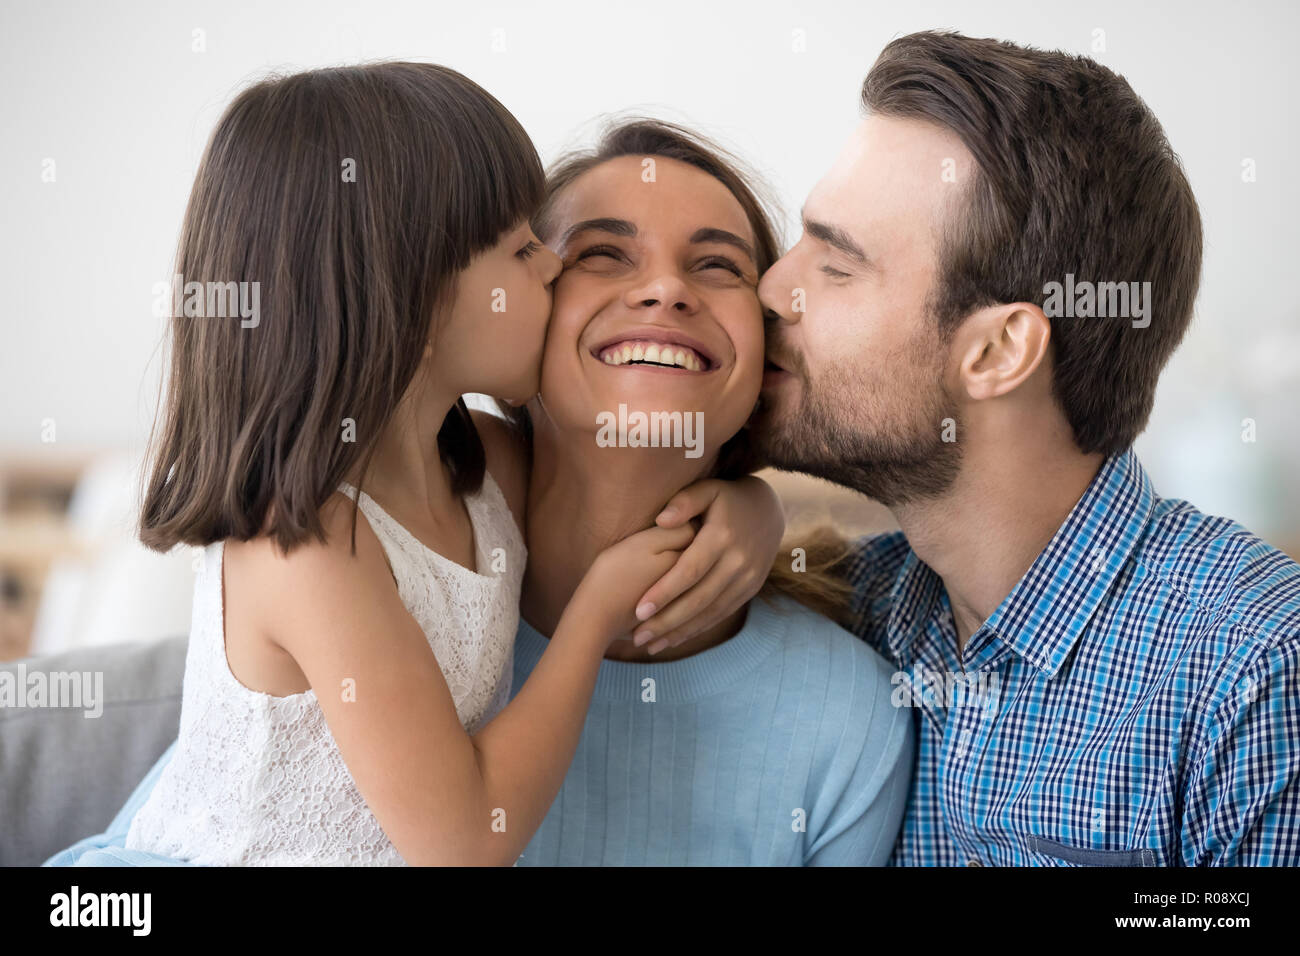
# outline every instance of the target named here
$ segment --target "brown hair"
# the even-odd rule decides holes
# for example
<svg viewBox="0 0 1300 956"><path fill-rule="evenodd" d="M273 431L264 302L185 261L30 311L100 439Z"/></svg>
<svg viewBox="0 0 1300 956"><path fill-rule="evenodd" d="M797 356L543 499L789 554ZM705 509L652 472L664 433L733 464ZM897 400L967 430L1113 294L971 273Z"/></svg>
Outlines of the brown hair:
<svg viewBox="0 0 1300 956"><path fill-rule="evenodd" d="M779 257L779 236L774 224L776 207L765 185L738 159L702 135L677 124L646 117L622 117L608 122L593 148L565 153L548 168L545 196L532 222L536 235L544 242L552 239L556 224L552 220L555 203L561 192L584 173L606 161L623 156L647 156L671 158L691 165L713 176L729 190L743 209L755 237L758 273L760 277ZM826 526L802 537L797 542L806 552L806 570L794 572L784 550L777 557L760 594L770 599L779 592L842 624L846 622L850 588L833 573L848 551L843 540ZM723 444L709 477L732 481L760 468L756 445L746 427ZM503 413L523 435L526 446L531 450L532 422L526 407L500 406Z"/></svg>
<svg viewBox="0 0 1300 956"><path fill-rule="evenodd" d="M1068 273L1093 282L1151 281L1149 328L1112 318L1052 318L1053 391L1082 451L1110 454L1128 448L1145 426L1152 408L1158 375L1189 325L1201 269L1202 231L1198 208L1179 160L1154 115L1122 77L1088 58L944 32L919 32L888 43L865 79L860 100L868 113L930 121L958 135L979 166L965 193L965 211L951 220L942 244L931 307L946 337L977 307L1022 301L1044 306L1046 282L1064 282Z"/></svg>
<svg viewBox="0 0 1300 956"><path fill-rule="evenodd" d="M155 434L140 523L140 540L155 550L269 533L285 552L312 536L325 540L319 509L356 465L365 473L382 432L417 373L434 316L453 296L457 275L475 255L532 214L542 197L544 175L535 148L515 118L485 90L451 69L427 63L385 62L267 78L241 93L228 107L211 136L189 198L175 266L186 282L258 282L261 316L252 328L226 318L173 317L170 382ZM437 443L458 494L479 488L484 470L483 448L462 399L442 424Z"/></svg>

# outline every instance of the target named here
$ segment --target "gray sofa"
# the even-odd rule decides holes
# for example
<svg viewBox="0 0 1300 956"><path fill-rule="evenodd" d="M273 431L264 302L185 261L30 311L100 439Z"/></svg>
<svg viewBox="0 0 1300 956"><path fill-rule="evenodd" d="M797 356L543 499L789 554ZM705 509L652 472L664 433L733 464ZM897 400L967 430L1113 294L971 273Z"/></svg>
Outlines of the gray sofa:
<svg viewBox="0 0 1300 956"><path fill-rule="evenodd" d="M187 637L181 636L154 642L93 647L0 664L0 678L21 693L37 671L47 675L102 674L102 714L87 718L85 708L0 706L0 865L39 865L56 852L105 829L137 785L177 735Z"/></svg>

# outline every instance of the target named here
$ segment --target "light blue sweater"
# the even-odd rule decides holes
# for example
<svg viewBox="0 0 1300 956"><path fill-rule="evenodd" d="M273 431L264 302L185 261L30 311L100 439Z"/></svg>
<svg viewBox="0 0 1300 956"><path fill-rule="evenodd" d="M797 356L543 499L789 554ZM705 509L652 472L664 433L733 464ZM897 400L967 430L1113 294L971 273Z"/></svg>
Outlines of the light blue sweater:
<svg viewBox="0 0 1300 956"><path fill-rule="evenodd" d="M882 865L889 856L907 801L915 740L910 710L891 706L891 669L875 651L823 617L781 597L773 607L760 598L751 603L743 630L724 643L679 661L650 663L602 662L581 742L561 791L517 865ZM105 866L185 865L180 861L124 848L126 833L172 754L174 743L144 778L107 830L56 854L44 865ZM516 638L513 692L521 688L546 647L547 639L522 620Z"/></svg>
<svg viewBox="0 0 1300 956"><path fill-rule="evenodd" d="M678 661L645 663L602 661L580 744L559 795L517 865L522 866L587 865L883 865L889 856L907 804L915 738L910 710L891 705L891 668L878 653L831 621L784 597L771 604L759 597L750 604L744 628L722 644ZM522 620L516 637L513 691L517 694L546 648L547 639Z"/></svg>

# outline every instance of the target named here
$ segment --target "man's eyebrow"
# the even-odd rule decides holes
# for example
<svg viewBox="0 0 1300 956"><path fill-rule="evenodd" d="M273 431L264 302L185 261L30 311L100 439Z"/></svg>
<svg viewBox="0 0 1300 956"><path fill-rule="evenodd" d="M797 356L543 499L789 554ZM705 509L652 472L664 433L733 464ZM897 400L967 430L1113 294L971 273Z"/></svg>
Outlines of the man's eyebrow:
<svg viewBox="0 0 1300 956"><path fill-rule="evenodd" d="M698 229L690 238L690 243L721 243L730 245L740 250L753 261L757 263L757 258L750 243L738 235L725 230L709 227Z"/></svg>
<svg viewBox="0 0 1300 956"><path fill-rule="evenodd" d="M621 219L604 217L582 220L569 227L563 234L558 244L559 249L566 248L570 240L576 235L585 231L601 231L624 237L634 237L637 232L635 224L629 221Z"/></svg>
<svg viewBox="0 0 1300 956"><path fill-rule="evenodd" d="M802 224L805 232L817 239L824 242L855 260L868 266L871 262L861 247L842 228L816 220L811 220L801 213Z"/></svg>

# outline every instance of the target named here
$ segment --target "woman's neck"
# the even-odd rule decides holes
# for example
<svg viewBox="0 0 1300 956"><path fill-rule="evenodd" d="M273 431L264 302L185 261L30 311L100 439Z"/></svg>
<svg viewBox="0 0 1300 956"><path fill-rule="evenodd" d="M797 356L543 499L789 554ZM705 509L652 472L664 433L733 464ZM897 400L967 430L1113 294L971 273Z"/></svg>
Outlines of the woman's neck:
<svg viewBox="0 0 1300 956"><path fill-rule="evenodd" d="M539 422L535 430L527 512L528 563L523 583L521 614L528 623L548 638L554 631L567 603L593 561L603 549L633 533L651 527L657 514L676 492L701 476L701 459L687 459L680 448L637 449L597 447L595 440L555 434L553 427ZM678 648L667 648L654 655L628 641L614 641L605 656L609 660L660 662L691 656L727 640L744 625L744 607L716 626Z"/></svg>

